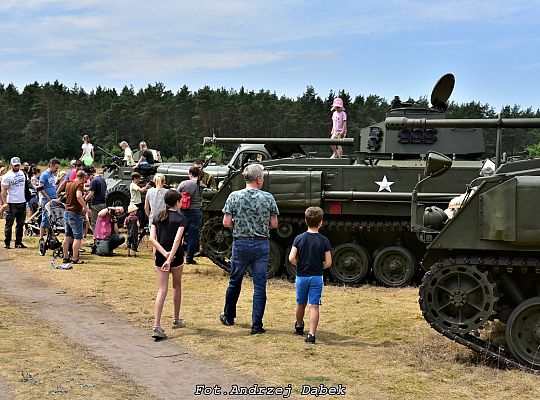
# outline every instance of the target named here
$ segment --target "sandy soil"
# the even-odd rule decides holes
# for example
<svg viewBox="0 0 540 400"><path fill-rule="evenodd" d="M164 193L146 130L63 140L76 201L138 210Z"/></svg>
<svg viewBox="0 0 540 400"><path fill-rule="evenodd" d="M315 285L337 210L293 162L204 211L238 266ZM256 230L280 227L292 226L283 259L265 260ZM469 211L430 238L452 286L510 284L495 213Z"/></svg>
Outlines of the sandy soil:
<svg viewBox="0 0 540 400"><path fill-rule="evenodd" d="M217 361L211 364L201 360L178 345L166 341L154 342L150 336L150 332L143 331L119 320L102 306L73 298L58 288L35 278L32 274L15 267L12 263L5 260L0 252L0 291L29 307L31 312L43 319L59 327L67 337L89 348L91 352L121 369L138 384L147 388L160 399L174 399L201 398L194 395L196 385L219 386L226 392L234 385L251 386L256 382L254 378L240 375L232 371L226 371ZM10 398L0 381L0 398ZM202 398L232 398L236 397L222 395L220 396L202 396Z"/></svg>
<svg viewBox="0 0 540 400"><path fill-rule="evenodd" d="M6 388L5 384L1 378L0 381L0 399L8 400L12 400L13 398L10 394Z"/></svg>

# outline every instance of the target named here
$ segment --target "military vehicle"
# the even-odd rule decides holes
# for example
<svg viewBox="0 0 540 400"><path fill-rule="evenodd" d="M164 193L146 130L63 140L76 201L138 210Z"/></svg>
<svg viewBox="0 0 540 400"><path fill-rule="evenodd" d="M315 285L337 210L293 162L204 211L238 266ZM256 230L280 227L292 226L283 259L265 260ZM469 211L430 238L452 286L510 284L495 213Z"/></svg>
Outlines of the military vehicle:
<svg viewBox="0 0 540 400"><path fill-rule="evenodd" d="M240 169L249 162L256 162L285 157L299 157L306 156L306 152L299 143L279 143L279 145L260 141L256 143L241 143L227 165L218 165L209 163L212 159L206 158L204 170L210 173L215 177L218 184L233 170ZM112 206L122 206L126 211L130 201L129 186L131 182L131 173L134 172L133 168L125 166L122 158L110 153L104 149L97 147L111 158L111 163L104 168L104 175L107 185L107 205ZM188 172L193 163L182 162L174 163L162 163L159 151L151 150L154 154L156 162L152 168L142 171L141 182L143 186L152 179L155 173L165 174L168 186L175 187L182 181L188 179ZM342 145L353 145L353 139L336 140L332 141L328 139L307 139L301 144L325 144L338 143ZM204 193L205 198L212 198L213 192L209 191ZM139 159L139 151L135 151L133 159ZM211 143L214 138L205 138L205 143Z"/></svg>
<svg viewBox="0 0 540 400"><path fill-rule="evenodd" d="M103 170L103 176L107 185L107 190L106 201L108 206L122 206L126 211L130 201L130 193L129 188L131 181L131 175L134 171L133 168L125 165L123 158L115 155L98 146L96 147L111 158L111 162ZM141 174L141 184L144 185L153 178L161 162L161 156L159 151L151 149L156 163L150 169L138 170ZM138 150L133 153L134 160L138 160L140 156L140 151Z"/></svg>
<svg viewBox="0 0 540 400"><path fill-rule="evenodd" d="M423 177L414 188L411 209L411 228L428 247L421 265L426 271L419 289L419 304L424 317L431 327L448 338L496 360L501 365L540 369L540 222L535 213L540 195L540 159L508 158L508 162L499 165L493 174L477 178L468 185L460 207L450 220L441 209L434 208L422 196L428 183L438 180L434 178L452 172L452 159L438 153L429 153ZM446 120L413 120L389 121L389 126L405 128L422 127L456 127L477 126L498 128L499 138L502 127L529 128L540 128L540 119ZM481 331L493 322L498 321L505 325L505 343L495 344L491 337ZM501 164L498 157L495 164Z"/></svg>
<svg viewBox="0 0 540 400"><path fill-rule="evenodd" d="M217 141L222 144L227 143L239 143L238 147L228 163L223 165L209 164L203 169L214 176L218 184L229 175L229 171L241 169L250 162L259 162L290 157L305 157L307 154L303 146L307 145L339 143L342 145L353 145L353 139L335 140L325 139L309 138L298 140L281 139L274 142L264 139L234 139L231 141L226 138L205 137L203 145L211 144ZM183 180L187 179L189 168L194 164L190 163L168 163L159 165L156 172L163 173L171 182L178 183Z"/></svg>
<svg viewBox="0 0 540 400"><path fill-rule="evenodd" d="M295 236L304 230L304 209L309 206L321 206L326 213L322 233L328 237L334 248L330 273L335 281L350 284L361 282L371 270L377 282L387 286L405 286L415 277L418 263L425 253L425 245L410 229L412 190L425 166L425 158L430 150L439 151L455 159L454 166L444 179L427 182L421 198L444 208L452 198L462 193L464 184L478 176L482 163L480 159L484 152L484 141L482 129L474 127L432 128L387 128L384 121L362 129L354 141L354 154L347 158L333 159L304 155L261 162L266 171L264 189L273 194L280 210L279 227L271 233L270 247L271 251L268 275L275 276L283 267L291 276L295 271L286 261L289 249ZM231 230L222 227L222 210L225 200L232 191L243 188L244 184L240 169L231 168L222 188L205 208L205 223L201 232L201 240L207 256L216 264L226 270L230 269L232 238ZM394 99L387 115L396 118L442 119L454 84L454 75L448 74L441 78L434 88L431 98L432 107L428 108ZM256 142L284 146L301 143L303 139L289 139L268 138ZM213 138L214 143L246 142L253 139Z"/></svg>

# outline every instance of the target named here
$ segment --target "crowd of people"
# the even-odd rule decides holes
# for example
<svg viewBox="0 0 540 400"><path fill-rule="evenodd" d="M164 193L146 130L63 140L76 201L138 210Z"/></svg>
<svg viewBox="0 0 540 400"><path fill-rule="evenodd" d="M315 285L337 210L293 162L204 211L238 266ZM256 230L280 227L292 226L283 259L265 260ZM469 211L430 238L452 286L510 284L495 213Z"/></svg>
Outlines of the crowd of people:
<svg viewBox="0 0 540 400"><path fill-rule="evenodd" d="M9 249L12 241L12 226L16 224L14 247L26 248L22 240L27 207L33 211L38 203L44 211L46 203L61 198L65 206L64 217L63 265L84 264L80 257L81 245L88 244L87 235L90 231L93 237L92 252L102 256L109 256L126 241L126 236L119 234L118 218L125 215L124 226L127 230L127 244L128 256L137 256L140 229L148 224L158 284L152 337L157 340L168 337L161 325L161 316L168 289L169 275L172 275L174 311L172 329L185 327L186 323L180 316L183 265L197 263L195 256L199 249L199 231L203 222L201 189L205 187L216 188L215 178L203 170L204 163L198 159L189 170L189 179L180 183L176 189L167 189L164 174L154 174L152 183L141 184L141 171L153 166L154 158L144 141L140 143L140 158L135 162L132 151L125 140L118 145L124 150L124 163L132 168L130 191L131 200L127 210L120 206L106 206L107 184L93 166L94 152L89 137L84 135L81 158L72 161L70 170L60 179L58 175L60 160L51 159L44 173L14 156L10 162L10 169L1 176L0 212L7 211L5 228L4 248ZM224 308L218 319L227 327L235 324L236 308L247 267L251 265L254 285L251 334L264 334L263 320L266 304L266 284L270 247L269 243L270 229L277 228L279 211L273 195L260 189L264 183L264 172L261 164L249 164L243 171L246 188L230 193L223 208L223 226L232 229L233 236L230 280L225 295ZM309 207L304 214L308 230L295 238L289 257L290 262L297 267L296 294L297 309L294 330L298 335L304 335L304 316L307 304L311 305L309 330L305 339L306 343L314 343L319 316L323 283L323 269L332 265L329 240L318 232L322 225L323 213L319 207ZM44 240L50 221L44 213L41 222L39 239Z"/></svg>

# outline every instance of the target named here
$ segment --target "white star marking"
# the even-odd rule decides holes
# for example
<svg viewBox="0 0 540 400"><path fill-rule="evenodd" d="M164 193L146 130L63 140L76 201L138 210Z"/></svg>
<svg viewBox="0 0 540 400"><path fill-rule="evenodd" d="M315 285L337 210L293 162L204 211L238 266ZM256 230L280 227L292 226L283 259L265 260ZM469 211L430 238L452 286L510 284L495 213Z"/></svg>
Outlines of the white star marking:
<svg viewBox="0 0 540 400"><path fill-rule="evenodd" d="M382 181L376 181L375 183L379 185L379 189L378 192L383 191L381 190L386 190L390 192L391 192L391 188L390 186L395 183L394 182L388 181L386 177L387 176L384 176Z"/></svg>

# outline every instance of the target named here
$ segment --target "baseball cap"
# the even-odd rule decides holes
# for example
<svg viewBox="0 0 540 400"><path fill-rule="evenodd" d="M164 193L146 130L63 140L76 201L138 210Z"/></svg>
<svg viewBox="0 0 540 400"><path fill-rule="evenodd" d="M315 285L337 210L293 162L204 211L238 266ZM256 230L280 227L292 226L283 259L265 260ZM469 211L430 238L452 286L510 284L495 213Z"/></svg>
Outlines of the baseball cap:
<svg viewBox="0 0 540 400"><path fill-rule="evenodd" d="M21 163L21 161L19 157L12 157L10 163L13 165L20 165Z"/></svg>

